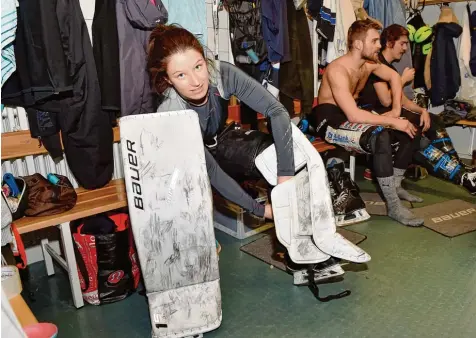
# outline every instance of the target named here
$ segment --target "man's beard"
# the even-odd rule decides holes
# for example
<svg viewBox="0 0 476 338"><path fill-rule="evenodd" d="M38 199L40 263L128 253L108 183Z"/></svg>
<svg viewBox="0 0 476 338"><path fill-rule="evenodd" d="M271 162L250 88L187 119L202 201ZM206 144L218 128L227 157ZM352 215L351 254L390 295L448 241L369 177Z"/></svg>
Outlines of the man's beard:
<svg viewBox="0 0 476 338"><path fill-rule="evenodd" d="M378 53L371 53L365 54L366 53L362 54L362 58L367 61L378 62Z"/></svg>

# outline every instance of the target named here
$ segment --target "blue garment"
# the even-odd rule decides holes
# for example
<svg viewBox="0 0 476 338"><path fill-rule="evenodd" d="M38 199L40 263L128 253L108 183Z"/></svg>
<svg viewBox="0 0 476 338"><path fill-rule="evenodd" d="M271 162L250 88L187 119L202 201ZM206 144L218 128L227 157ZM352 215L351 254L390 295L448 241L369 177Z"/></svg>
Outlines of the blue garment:
<svg viewBox="0 0 476 338"><path fill-rule="evenodd" d="M366 10L370 17L374 18L380 21L385 28L393 24L398 24L406 28L406 23L405 6L402 0L364 0L363 8ZM410 49L405 53L402 57L400 61L395 63L394 65L400 75L406 67L413 68ZM404 93L409 99L413 99L414 94L410 84L403 88Z"/></svg>
<svg viewBox="0 0 476 338"><path fill-rule="evenodd" d="M272 62L286 62L291 60L290 54L287 15L287 8L286 1L280 0L262 0L261 4L262 26L263 36L265 40L268 51L268 60Z"/></svg>
<svg viewBox="0 0 476 338"><path fill-rule="evenodd" d="M161 0L168 12L168 24L177 24L186 29L195 35L196 35L200 42L205 46L207 45L207 31L206 20L207 16L206 7L206 2L203 0Z"/></svg>
<svg viewBox="0 0 476 338"><path fill-rule="evenodd" d="M384 28L392 24L398 24L406 27L405 7L402 0L364 0L363 8L366 10L369 16L378 20L383 24Z"/></svg>
<svg viewBox="0 0 476 338"><path fill-rule="evenodd" d="M1 3L1 57L2 55L1 64L1 87L16 69L16 65L14 52L13 41L15 40L17 23L17 15L16 0L2 0Z"/></svg>

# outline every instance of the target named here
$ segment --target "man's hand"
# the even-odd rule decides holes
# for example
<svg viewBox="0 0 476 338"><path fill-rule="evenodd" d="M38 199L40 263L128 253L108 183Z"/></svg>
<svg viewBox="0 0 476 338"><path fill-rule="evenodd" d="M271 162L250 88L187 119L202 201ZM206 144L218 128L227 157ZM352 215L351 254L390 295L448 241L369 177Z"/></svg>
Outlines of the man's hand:
<svg viewBox="0 0 476 338"><path fill-rule="evenodd" d="M415 73L415 69L406 67L403 71L402 76L401 75L403 85L405 85L410 82L414 80Z"/></svg>
<svg viewBox="0 0 476 338"><path fill-rule="evenodd" d="M423 127L422 131L425 132L430 128L431 124L430 114L427 110L423 108L421 112L420 123L420 127L424 126Z"/></svg>
<svg viewBox="0 0 476 338"><path fill-rule="evenodd" d="M278 176L277 181L278 184L284 183L286 181L292 178L294 176Z"/></svg>
<svg viewBox="0 0 476 338"><path fill-rule="evenodd" d="M406 133L413 139L417 132L417 130L415 126L410 122L408 120L404 119L397 118L396 120L395 118L392 124L392 127L398 130Z"/></svg>

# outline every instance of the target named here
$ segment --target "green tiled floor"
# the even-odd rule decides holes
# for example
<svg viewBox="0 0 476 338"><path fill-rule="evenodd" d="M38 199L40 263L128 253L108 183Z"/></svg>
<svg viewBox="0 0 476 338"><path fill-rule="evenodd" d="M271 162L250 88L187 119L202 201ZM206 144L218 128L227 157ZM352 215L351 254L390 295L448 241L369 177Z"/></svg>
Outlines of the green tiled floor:
<svg viewBox="0 0 476 338"><path fill-rule="evenodd" d="M308 288L292 286L292 277L279 270L271 268L260 261L240 251L239 247L251 239L239 241L218 231L216 236L223 248L220 257L220 270L223 305L223 321L220 328L204 337L420 337L476 337L476 232L449 239L425 228L411 228L405 227L385 217L373 216L371 221L348 227L369 236L361 245L373 258L366 266L347 266L344 281L321 286L322 294L334 293L347 289L353 291L349 297L323 304L314 299ZM58 267L56 276L47 279L42 263L32 265L33 284L36 288L37 301L29 304L40 321L50 321L59 326L59 337L150 337L150 325L145 297L136 294L118 303L98 307L87 305L78 311L73 307L67 277ZM409 182L408 186L415 192L426 199L424 205L457 198L476 203L475 199L460 188L434 178L429 178L416 183ZM362 189L369 191L374 190L370 182L358 182Z"/></svg>

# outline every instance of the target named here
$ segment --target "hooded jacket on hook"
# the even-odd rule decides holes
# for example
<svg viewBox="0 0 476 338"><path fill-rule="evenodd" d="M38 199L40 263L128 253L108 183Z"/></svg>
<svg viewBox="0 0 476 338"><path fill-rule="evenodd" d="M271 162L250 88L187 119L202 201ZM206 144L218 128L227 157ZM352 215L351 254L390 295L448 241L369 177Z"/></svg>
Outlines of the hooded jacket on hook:
<svg viewBox="0 0 476 338"><path fill-rule="evenodd" d="M167 22L168 14L166 9L160 0L151 1L149 0L118 0L116 6L117 23L119 42L120 75L121 81L121 116L137 114L152 113L156 111L156 96L151 87L150 78L147 68L147 50L150 34L157 24L163 24Z"/></svg>
<svg viewBox="0 0 476 338"><path fill-rule="evenodd" d="M438 23L434 25L435 38L433 44L430 64L431 70L431 101L433 106L441 105L445 103L447 99L454 99L460 87L461 83L460 72L456 50L453 38L458 38L462 32L462 28L459 24L453 23Z"/></svg>

